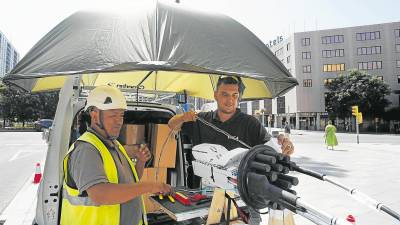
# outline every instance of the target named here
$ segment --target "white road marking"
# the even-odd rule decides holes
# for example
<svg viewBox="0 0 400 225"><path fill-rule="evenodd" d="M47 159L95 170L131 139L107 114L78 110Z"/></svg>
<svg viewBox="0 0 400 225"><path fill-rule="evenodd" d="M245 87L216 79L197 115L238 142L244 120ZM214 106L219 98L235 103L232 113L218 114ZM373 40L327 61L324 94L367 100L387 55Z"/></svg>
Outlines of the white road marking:
<svg viewBox="0 0 400 225"><path fill-rule="evenodd" d="M17 152L7 161L9 162L13 161L17 159L25 158L31 155L37 153L41 153L38 151L34 151L30 150L32 151L26 150L21 150ZM21 155L23 156L20 156Z"/></svg>

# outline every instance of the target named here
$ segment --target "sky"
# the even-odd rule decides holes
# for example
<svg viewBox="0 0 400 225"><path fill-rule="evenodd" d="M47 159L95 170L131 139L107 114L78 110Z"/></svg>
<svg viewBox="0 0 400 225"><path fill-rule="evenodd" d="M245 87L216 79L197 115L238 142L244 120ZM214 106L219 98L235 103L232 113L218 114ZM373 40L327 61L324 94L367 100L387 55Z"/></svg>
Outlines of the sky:
<svg viewBox="0 0 400 225"><path fill-rule="evenodd" d="M400 21L400 0L394 0L279 0L180 0L181 4L187 5L205 10L218 12L228 15L241 23L253 32L265 43L279 36L287 37L290 33L316 30L365 25ZM1 11L0 16L0 30L17 50L22 58L36 42L66 17L79 10L91 8L95 5L106 6L110 4L121 4L125 2L144 1L146 0L0 0ZM163 0L172 2L175 0Z"/></svg>

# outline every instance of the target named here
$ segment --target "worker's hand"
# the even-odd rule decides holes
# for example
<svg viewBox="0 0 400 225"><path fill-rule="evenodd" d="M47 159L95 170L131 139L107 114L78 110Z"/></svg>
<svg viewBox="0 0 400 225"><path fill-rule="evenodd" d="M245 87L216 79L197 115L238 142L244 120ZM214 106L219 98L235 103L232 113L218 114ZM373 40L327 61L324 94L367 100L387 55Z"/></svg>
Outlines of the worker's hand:
<svg viewBox="0 0 400 225"><path fill-rule="evenodd" d="M282 145L281 150L282 148L282 154L286 155L290 155L293 154L294 150L294 148L293 144L289 139L288 137L284 137L282 141Z"/></svg>
<svg viewBox="0 0 400 225"><path fill-rule="evenodd" d="M140 162L144 163L151 159L151 153L146 144L141 144L138 150L134 152L134 157Z"/></svg>
<svg viewBox="0 0 400 225"><path fill-rule="evenodd" d="M170 185L164 183L158 182L154 182L154 184L152 186L152 191L150 191L154 194L164 194L171 193L172 191L172 189Z"/></svg>
<svg viewBox="0 0 400 225"><path fill-rule="evenodd" d="M185 122L196 121L198 116L197 117L197 113L194 111L189 111L187 112L186 112L182 114L182 118L183 122Z"/></svg>

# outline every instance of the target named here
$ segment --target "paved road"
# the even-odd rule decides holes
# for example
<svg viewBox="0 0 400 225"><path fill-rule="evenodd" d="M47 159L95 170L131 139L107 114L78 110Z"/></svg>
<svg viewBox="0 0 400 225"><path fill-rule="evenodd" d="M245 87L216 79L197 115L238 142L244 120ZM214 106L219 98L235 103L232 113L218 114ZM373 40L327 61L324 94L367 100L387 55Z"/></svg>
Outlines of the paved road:
<svg viewBox="0 0 400 225"><path fill-rule="evenodd" d="M360 135L361 144L355 144L355 134L338 134L339 144L335 151L328 151L323 144L322 133L316 132L294 131L292 138L297 148L293 158L299 165L324 173L349 186L358 188L372 197L385 203L396 211L400 213L400 194L399 190L400 182L400 167L398 163L400 151L400 136L388 135ZM31 181L35 163L42 160L45 156L46 146L39 132L23 133L10 133L0 132L0 142L2 146L0 150L0 194L0 213L6 207L26 181ZM309 203L336 216L344 218L349 214L356 216L357 224L374 225L386 225L396 224L392 218L377 212L356 201L334 186L301 174L296 174L300 178L300 183L296 189L300 197ZM296 215L296 225L308 225L312 223Z"/></svg>
<svg viewBox="0 0 400 225"><path fill-rule="evenodd" d="M46 145L44 141L42 141L40 132L0 132L0 144L1 142L0 152L0 214L15 196L17 193L28 180L33 179L33 175L36 162L40 162L45 157Z"/></svg>
<svg viewBox="0 0 400 225"><path fill-rule="evenodd" d="M358 189L371 197L384 203L396 211L400 213L400 166L399 162L400 156L400 136L390 135L368 135L364 134L360 135L361 144L354 143L356 139L354 134L346 134L342 133L338 134L339 145L334 151L326 149L323 143L323 132L313 132L295 131L292 139L296 146L296 151L293 157L294 161L306 168L324 173L350 187L358 188ZM344 218L349 214L355 215L357 224L372 225L386 225L397 224L393 218L369 208L355 200L340 189L328 183L323 182L302 174L295 174L299 176L300 184L295 188L299 195L304 200L318 208L338 217ZM307 225L312 223L296 215L296 225Z"/></svg>

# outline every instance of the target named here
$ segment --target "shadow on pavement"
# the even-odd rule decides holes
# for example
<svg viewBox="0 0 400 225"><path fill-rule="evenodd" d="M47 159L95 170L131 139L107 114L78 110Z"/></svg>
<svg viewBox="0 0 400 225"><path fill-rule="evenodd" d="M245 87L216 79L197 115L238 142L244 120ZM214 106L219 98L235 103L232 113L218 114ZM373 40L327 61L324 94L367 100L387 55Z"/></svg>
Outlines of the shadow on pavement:
<svg viewBox="0 0 400 225"><path fill-rule="evenodd" d="M347 149L332 149L334 150L330 149L328 150L331 151L341 151L346 152L350 150Z"/></svg>
<svg viewBox="0 0 400 225"><path fill-rule="evenodd" d="M312 159L308 157L300 156L302 157L298 157L292 158L295 163L302 168L309 169L313 171L321 173L329 176L336 177L347 177L348 170L342 169L337 166L334 165L326 162L319 162ZM346 151L348 150L343 150Z"/></svg>

